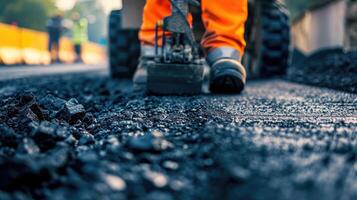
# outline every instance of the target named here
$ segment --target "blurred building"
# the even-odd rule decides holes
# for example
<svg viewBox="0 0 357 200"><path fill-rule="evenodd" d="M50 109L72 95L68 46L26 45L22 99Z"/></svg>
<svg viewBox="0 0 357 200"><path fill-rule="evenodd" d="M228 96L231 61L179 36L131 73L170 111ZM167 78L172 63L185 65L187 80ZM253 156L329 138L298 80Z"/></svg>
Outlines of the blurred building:
<svg viewBox="0 0 357 200"><path fill-rule="evenodd" d="M346 22L346 31L345 42L346 46L351 47L357 47L357 0L356 0L349 2L349 3L347 7Z"/></svg>
<svg viewBox="0 0 357 200"><path fill-rule="evenodd" d="M326 48L345 47L356 47L356 5L357 1L337 0L330 0L317 4L306 11L294 20L292 29L293 37L293 42L296 48L302 52L308 54L320 49Z"/></svg>

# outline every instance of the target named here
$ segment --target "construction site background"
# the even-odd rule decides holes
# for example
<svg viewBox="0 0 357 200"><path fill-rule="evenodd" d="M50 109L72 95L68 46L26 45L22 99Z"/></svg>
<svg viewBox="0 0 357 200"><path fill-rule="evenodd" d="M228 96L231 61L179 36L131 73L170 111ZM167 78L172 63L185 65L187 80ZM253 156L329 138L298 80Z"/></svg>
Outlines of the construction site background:
<svg viewBox="0 0 357 200"><path fill-rule="evenodd" d="M351 49L357 47L357 1L337 0L330 0L316 4L293 19L292 24L292 35L294 47L300 51L308 55L317 51L326 49L327 48L338 48Z"/></svg>
<svg viewBox="0 0 357 200"><path fill-rule="evenodd" d="M7 65L23 64L32 65L46 65L51 63L51 55L48 49L48 37L47 33L23 28L18 27L14 25L9 25L0 23L0 31L1 35L0 40L0 63ZM105 48L97 44L90 42L88 42L83 45L83 50L81 55L82 59L85 64L96 64L105 62L106 58L106 53ZM68 38L62 37L60 43L59 57L61 62L66 63L73 63L76 59L73 42Z"/></svg>
<svg viewBox="0 0 357 200"><path fill-rule="evenodd" d="M346 29L346 43L349 44L350 47L357 47L357 0L352 0L354 1L350 1L349 5L347 7L347 12Z"/></svg>
<svg viewBox="0 0 357 200"><path fill-rule="evenodd" d="M37 65L40 64L50 64L51 56L47 49L48 35L43 32L47 18L52 13L56 10L52 0L48 0L42 5L45 11L42 21L32 17L33 11L28 12L31 16L23 16L11 9L6 5L15 4L26 4L24 3L31 0L22 1L16 0L12 1L0 0L0 22L7 22L5 23L0 23L0 64L10 65L19 64ZM65 12L65 17L70 15L72 10L79 11L91 21L89 28L89 39L95 43L86 43L83 48L82 58L85 63L92 64L105 61L106 57L105 47L106 41L107 24L106 15L104 10L102 1L96 0L89 0L87 1L77 1L76 5L70 10ZM291 0L285 0L292 16L293 22L292 33L294 40L295 46L304 46L307 52L311 52L317 48L309 47L314 43L311 42L311 35L317 28L311 25L309 20L303 20L303 16L307 13L313 13L312 8L333 2L337 2L340 0L303 0L299 1ZM342 32L334 35L334 43L342 41L342 46L347 47L357 47L357 5L356 0L341 0L349 3L345 12L345 23L339 23L344 25ZM60 61L64 63L70 63L75 61L75 54L72 42L68 37L63 37L60 43ZM24 18L37 22L33 24L22 24L27 20L23 20ZM336 33L336 28L324 33ZM103 46L95 44L100 42ZM14 23L10 25L14 20L18 23ZM303 29L302 27L299 23L304 25ZM321 45L316 45L319 49ZM330 23L331 27L335 26ZM40 12L36 15L40 16ZM19 28L21 27L29 27L27 28ZM337 13L333 12L334 16Z"/></svg>

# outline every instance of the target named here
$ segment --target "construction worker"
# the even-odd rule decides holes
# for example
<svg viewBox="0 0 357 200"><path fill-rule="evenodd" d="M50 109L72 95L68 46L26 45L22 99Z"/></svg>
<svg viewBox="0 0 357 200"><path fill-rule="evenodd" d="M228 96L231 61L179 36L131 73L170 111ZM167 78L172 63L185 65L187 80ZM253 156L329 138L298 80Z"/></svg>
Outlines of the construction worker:
<svg viewBox="0 0 357 200"><path fill-rule="evenodd" d="M48 49L51 54L51 58L52 62L60 62L59 56L59 52L60 46L59 48L60 43L60 39L65 29L65 28L62 22L63 20L62 14L60 13L59 13L52 17L51 17L47 23L47 29L49 37L48 44Z"/></svg>
<svg viewBox="0 0 357 200"><path fill-rule="evenodd" d="M246 81L246 72L245 68L241 63L242 58L246 44L244 37L245 26L248 10L248 0L221 0L217 1L209 0L201 0L202 14L202 19L206 30L201 43L205 50L207 63L210 65L210 90L214 93L240 93L244 88ZM147 0L144 8L143 19L143 23L139 35L142 45L141 61L133 79L135 85L146 84L147 78L147 74L145 65L145 61L151 58L155 55L154 45L155 39L155 27L156 23L163 20L167 16L171 15L171 6L169 0Z"/></svg>
<svg viewBox="0 0 357 200"><path fill-rule="evenodd" d="M72 38L74 45L75 50L77 57L76 62L82 62L81 56L82 50L82 44L88 41L88 22L85 18L81 18L80 14L77 12L75 12L72 16L73 23L72 34Z"/></svg>

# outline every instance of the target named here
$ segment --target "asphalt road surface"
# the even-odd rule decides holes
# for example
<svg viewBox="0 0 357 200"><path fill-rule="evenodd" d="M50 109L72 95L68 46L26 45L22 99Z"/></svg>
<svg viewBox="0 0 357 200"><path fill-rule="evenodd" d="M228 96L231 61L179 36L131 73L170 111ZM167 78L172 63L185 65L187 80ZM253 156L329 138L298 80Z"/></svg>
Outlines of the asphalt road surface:
<svg viewBox="0 0 357 200"><path fill-rule="evenodd" d="M337 199L348 200L357 199L357 95L333 90L296 84L280 79L250 82L242 95L211 95L155 97L132 91L130 81L111 81L106 75L95 73L83 73L72 75L59 75L44 77L37 77L0 82L0 199L208 199Z"/></svg>
<svg viewBox="0 0 357 200"><path fill-rule="evenodd" d="M107 67L104 65L94 65L76 64L72 65L58 64L52 64L54 65L42 66L0 66L0 80L9 80L19 78L38 76L43 76L57 74L75 73L88 72L88 71L93 72L100 72L102 73L107 71Z"/></svg>

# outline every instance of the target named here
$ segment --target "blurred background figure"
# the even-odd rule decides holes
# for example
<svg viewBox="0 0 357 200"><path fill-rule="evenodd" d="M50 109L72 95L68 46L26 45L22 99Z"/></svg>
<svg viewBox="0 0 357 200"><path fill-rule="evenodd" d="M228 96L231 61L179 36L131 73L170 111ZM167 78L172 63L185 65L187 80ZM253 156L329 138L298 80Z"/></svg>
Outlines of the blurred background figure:
<svg viewBox="0 0 357 200"><path fill-rule="evenodd" d="M51 54L51 58L52 62L58 63L60 62L59 55L60 43L60 39L65 29L63 25L63 16L61 13L57 13L57 14L49 19L47 25L47 30L49 37L49 42L48 47L49 51Z"/></svg>
<svg viewBox="0 0 357 200"><path fill-rule="evenodd" d="M82 50L82 44L88 41L88 23L87 19L83 18L82 19L80 15L78 12L74 12L72 16L73 23L72 32L72 38L74 45L75 50L77 57L76 62L82 62L81 56Z"/></svg>

